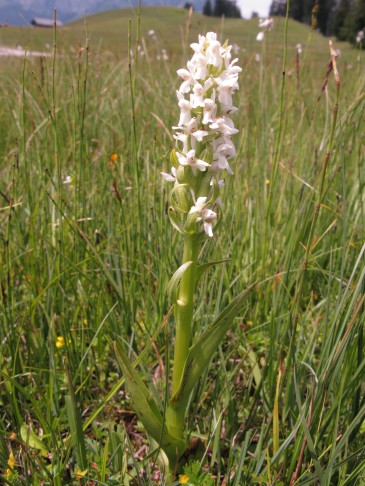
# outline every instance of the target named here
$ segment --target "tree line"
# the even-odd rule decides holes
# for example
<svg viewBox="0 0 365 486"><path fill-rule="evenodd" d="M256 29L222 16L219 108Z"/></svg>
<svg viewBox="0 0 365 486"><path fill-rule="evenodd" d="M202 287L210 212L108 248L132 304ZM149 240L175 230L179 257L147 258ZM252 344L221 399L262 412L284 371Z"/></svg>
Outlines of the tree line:
<svg viewBox="0 0 365 486"><path fill-rule="evenodd" d="M344 41L361 44L365 47L365 0L290 0L289 9L289 17L300 22L308 24L317 29L324 35L328 36L332 35L336 36L339 40ZM235 0L206 0L203 9L203 14L208 16L241 18L241 12ZM287 6L287 0L273 0L270 7L269 16L286 16ZM359 36L360 31L364 33Z"/></svg>
<svg viewBox="0 0 365 486"><path fill-rule="evenodd" d="M203 9L203 14L207 16L221 17L223 15L228 18L241 18L241 11L237 5L235 0L215 0L213 5L211 0L206 0Z"/></svg>
<svg viewBox="0 0 365 486"><path fill-rule="evenodd" d="M324 35L334 35L340 40L355 43L364 43L364 37L359 40L359 32L364 30L365 26L365 0L290 0L289 9L289 16L295 20L311 25L316 28ZM287 8L287 0L273 0L270 7L269 16L285 16Z"/></svg>

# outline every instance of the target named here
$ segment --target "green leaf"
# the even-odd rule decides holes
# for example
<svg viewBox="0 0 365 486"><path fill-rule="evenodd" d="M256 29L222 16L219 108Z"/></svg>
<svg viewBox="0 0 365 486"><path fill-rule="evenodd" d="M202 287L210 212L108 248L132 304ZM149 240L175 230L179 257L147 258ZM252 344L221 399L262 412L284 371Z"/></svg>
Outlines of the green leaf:
<svg viewBox="0 0 365 486"><path fill-rule="evenodd" d="M77 403L76 396L69 368L67 362L64 360L64 365L68 382L69 394L65 396L65 406L72 440L76 447L76 459L81 470L87 469L87 458L85 440L85 434L82 427L82 419L79 407Z"/></svg>
<svg viewBox="0 0 365 486"><path fill-rule="evenodd" d="M169 300L171 304L175 304L177 300L178 293L178 289L180 282L181 279L183 275L187 269L193 262L191 261L187 261L176 270L172 277L167 286L167 292Z"/></svg>
<svg viewBox="0 0 365 486"><path fill-rule="evenodd" d="M184 471L188 485L193 486L214 486L214 481L208 472L202 471L201 466L199 461L195 461L183 467Z"/></svg>
<svg viewBox="0 0 365 486"><path fill-rule="evenodd" d="M185 443L181 439L177 439L171 436L163 426L163 417L147 387L133 366L128 357L116 342L114 346L118 361L123 371L127 388L132 400L134 409L146 431L156 442L160 444L163 450L171 457L181 453L185 447Z"/></svg>
<svg viewBox="0 0 365 486"><path fill-rule="evenodd" d="M135 411L139 416L148 433L153 437L158 439L161 432L162 416L152 396L147 387L132 364L127 356L117 343L115 343L115 350L118 361L122 369L124 375L128 390L131 395Z"/></svg>
<svg viewBox="0 0 365 486"><path fill-rule="evenodd" d="M250 363L252 367L252 374L256 384L256 387L259 387L261 383L262 379L262 377L256 354L251 348L247 353L248 358Z"/></svg>
<svg viewBox="0 0 365 486"><path fill-rule="evenodd" d="M41 451L42 453L47 454L47 450L41 440L30 427L23 423L21 426L20 430L20 434L23 441L30 447Z"/></svg>
<svg viewBox="0 0 365 486"><path fill-rule="evenodd" d="M195 285L197 285L203 273L211 267L215 265L229 261L229 259L221 259L223 260L219 260L205 263L206 264L199 265L197 266L196 273L196 280Z"/></svg>
<svg viewBox="0 0 365 486"><path fill-rule="evenodd" d="M216 320L207 329L193 346L191 347L185 363L183 375L178 389L174 395L170 398L169 406L175 407L180 405L180 403L186 403L192 390L199 379L202 375L209 364L215 352L223 340L233 321L241 309L244 301L255 287L256 282L247 289L234 298L230 304L221 312Z"/></svg>

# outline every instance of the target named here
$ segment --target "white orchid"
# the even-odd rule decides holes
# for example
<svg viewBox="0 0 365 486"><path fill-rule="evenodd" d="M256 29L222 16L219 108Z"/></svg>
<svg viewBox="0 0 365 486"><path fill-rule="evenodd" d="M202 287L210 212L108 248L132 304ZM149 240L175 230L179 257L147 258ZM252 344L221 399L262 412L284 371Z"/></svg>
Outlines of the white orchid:
<svg viewBox="0 0 365 486"><path fill-rule="evenodd" d="M180 115L178 125L173 127L177 148L172 152L171 159L173 166L170 173L162 172L162 177L169 182L174 182L174 196L170 199L173 211L169 213L173 218L174 227L183 233L199 232L212 237L214 226L219 216L214 209L222 204L220 192L224 182L219 175L224 171L233 174L229 161L237 155L231 137L238 133L231 118L232 114L238 110L233 104L234 93L239 89L238 76L242 70L237 64L237 59L232 60L231 47L226 43L221 45L215 33L210 32L205 36L199 36L198 42L190 45L194 53L186 68L177 70L177 75L183 80L177 92ZM200 196L195 200L195 194Z"/></svg>

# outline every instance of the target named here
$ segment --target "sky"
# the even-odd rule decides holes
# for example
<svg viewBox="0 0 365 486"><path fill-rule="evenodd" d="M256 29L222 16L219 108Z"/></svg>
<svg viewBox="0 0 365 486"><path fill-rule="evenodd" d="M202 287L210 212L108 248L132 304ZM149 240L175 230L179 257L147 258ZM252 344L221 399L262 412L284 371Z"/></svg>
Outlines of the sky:
<svg viewBox="0 0 365 486"><path fill-rule="evenodd" d="M240 8L242 16L245 18L250 18L252 11L257 11L260 17L267 17L272 0L237 0L237 4Z"/></svg>

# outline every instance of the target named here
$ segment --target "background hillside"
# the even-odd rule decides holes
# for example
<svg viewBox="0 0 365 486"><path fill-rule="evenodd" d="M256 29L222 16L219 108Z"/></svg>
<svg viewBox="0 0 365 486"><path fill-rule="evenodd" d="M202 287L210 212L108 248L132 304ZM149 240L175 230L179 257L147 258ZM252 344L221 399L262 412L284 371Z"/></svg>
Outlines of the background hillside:
<svg viewBox="0 0 365 486"><path fill-rule="evenodd" d="M79 0L76 2L72 0L56 0L52 2L45 0L0 0L0 25L8 24L11 25L28 25L33 17L49 18L53 18L53 8L56 7L59 20L66 22L98 12L116 9L123 9L138 5L138 0ZM143 2L144 6L154 5L155 6L183 6L185 2L182 0L147 0ZM194 0L193 4L197 10L201 10L203 5L203 0Z"/></svg>
<svg viewBox="0 0 365 486"><path fill-rule="evenodd" d="M186 28L190 39L196 38L200 32L209 30L222 32L226 36L243 51L239 55L240 59L247 59L255 53L260 53L264 45L256 41L256 37L259 30L257 19L225 19L223 23L219 18L202 16L199 12L194 12L191 26L188 21L188 10L170 7L143 7L140 24L141 36L141 43L146 42L148 49L154 51L163 48L167 50L173 63L181 58L183 50L182 39L186 40ZM132 19L132 39L134 39L137 21L137 10L132 8L107 11L89 16L86 20L90 48L106 50L119 58L124 58L127 54L128 19ZM307 44L306 51L312 63L319 63L324 67L328 61L328 39L317 32L312 31L309 26L289 19L288 40L288 52L289 60L294 64L295 56L295 47L297 43ZM52 42L52 31L48 29L39 29L10 26L0 29L0 46L15 47L19 45L26 49L50 52L50 46ZM85 24L84 19L78 19L58 29L57 34L59 51L63 49L77 49L85 40ZM275 19L273 30L270 32L268 49L272 59L282 55L282 43L285 18L279 17ZM336 48L340 50L346 62L351 63L356 60L358 52L345 42L336 42ZM153 29L156 33L156 41L152 41L147 33ZM318 75L322 75L319 70Z"/></svg>

